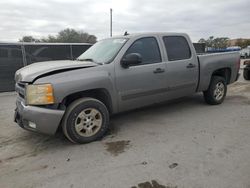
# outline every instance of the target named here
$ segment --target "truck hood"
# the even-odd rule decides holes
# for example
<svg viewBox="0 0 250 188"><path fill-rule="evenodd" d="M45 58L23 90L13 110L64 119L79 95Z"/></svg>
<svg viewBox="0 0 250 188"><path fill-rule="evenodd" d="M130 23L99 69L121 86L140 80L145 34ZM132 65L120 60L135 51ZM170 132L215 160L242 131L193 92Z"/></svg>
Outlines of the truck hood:
<svg viewBox="0 0 250 188"><path fill-rule="evenodd" d="M44 76L51 74L63 72L72 70L77 69L92 67L99 65L97 64L92 62L86 61L76 61L68 60L65 60L61 61L51 61L35 63L22 68L18 70L15 74L15 81L18 82L33 82L36 78Z"/></svg>

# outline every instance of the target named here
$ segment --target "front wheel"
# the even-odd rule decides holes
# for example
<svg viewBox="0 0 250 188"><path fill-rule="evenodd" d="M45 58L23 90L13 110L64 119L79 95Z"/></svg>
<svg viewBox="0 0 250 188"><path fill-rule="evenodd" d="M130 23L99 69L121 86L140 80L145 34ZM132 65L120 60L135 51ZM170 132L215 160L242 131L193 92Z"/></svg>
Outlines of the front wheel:
<svg viewBox="0 0 250 188"><path fill-rule="evenodd" d="M211 105L217 105L222 103L223 102L227 92L227 86L225 78L218 76L213 76L211 79L211 81L208 90L203 92L204 96L205 102Z"/></svg>
<svg viewBox="0 0 250 188"><path fill-rule="evenodd" d="M109 113L105 105L100 101L96 99L92 98L83 98L75 101L69 105L67 109L62 122L62 126L64 134L71 142L80 144L87 143L98 140L104 136L108 128L109 122Z"/></svg>

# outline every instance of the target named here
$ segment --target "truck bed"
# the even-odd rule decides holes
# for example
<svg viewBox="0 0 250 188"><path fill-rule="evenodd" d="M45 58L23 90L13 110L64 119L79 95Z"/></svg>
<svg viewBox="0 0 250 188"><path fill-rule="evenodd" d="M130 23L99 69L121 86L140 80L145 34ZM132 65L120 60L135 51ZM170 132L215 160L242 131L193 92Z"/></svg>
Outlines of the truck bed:
<svg viewBox="0 0 250 188"><path fill-rule="evenodd" d="M217 53L207 54L197 55L199 63L200 70L199 77L199 84L197 90L198 91L203 91L207 90L208 87L210 82L211 76L213 74L213 70L215 70L227 68L229 69L231 76L231 80L230 78L229 84L236 80L238 72L238 63L240 59L240 55L239 52L226 52L222 53Z"/></svg>

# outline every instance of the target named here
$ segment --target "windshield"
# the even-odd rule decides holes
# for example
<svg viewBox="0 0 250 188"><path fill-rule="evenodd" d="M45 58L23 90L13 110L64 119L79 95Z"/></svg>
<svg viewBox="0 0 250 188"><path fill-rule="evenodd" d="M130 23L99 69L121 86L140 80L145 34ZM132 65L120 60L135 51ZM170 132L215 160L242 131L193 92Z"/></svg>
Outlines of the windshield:
<svg viewBox="0 0 250 188"><path fill-rule="evenodd" d="M112 39L106 39L98 42L91 47L85 52L77 58L77 60L81 60L84 61L84 60L88 61L92 61L98 63L108 63L112 61L120 50L127 40L128 39L120 38L114 38Z"/></svg>

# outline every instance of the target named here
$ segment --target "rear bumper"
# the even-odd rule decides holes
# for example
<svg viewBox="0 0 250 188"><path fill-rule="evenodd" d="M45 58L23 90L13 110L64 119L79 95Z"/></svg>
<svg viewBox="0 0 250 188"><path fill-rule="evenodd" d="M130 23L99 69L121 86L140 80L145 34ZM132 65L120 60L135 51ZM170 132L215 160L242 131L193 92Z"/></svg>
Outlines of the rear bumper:
<svg viewBox="0 0 250 188"><path fill-rule="evenodd" d="M236 77L235 81L239 81L238 80L241 74L239 72Z"/></svg>
<svg viewBox="0 0 250 188"><path fill-rule="evenodd" d="M63 110L57 110L38 107L32 106L28 106L24 105L23 101L17 99L16 103L16 107L14 121L21 127L27 130L43 133L48 134L55 134L56 131L60 123L63 116L64 112ZM32 124L33 126L30 125Z"/></svg>

